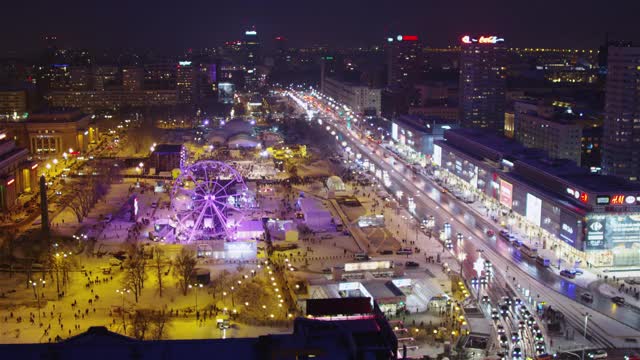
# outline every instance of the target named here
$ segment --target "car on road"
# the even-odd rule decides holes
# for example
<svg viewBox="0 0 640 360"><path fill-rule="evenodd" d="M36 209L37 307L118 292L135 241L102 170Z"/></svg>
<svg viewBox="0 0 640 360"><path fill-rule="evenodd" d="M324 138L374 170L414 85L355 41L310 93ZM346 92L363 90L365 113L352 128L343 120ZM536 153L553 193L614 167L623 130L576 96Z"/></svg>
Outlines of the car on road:
<svg viewBox="0 0 640 360"><path fill-rule="evenodd" d="M591 352L588 353L588 357L591 359L606 359L608 356L607 352L605 350L599 349L601 350L598 350Z"/></svg>
<svg viewBox="0 0 640 360"><path fill-rule="evenodd" d="M512 343L516 344L520 342L521 340L520 334L517 332L512 332L511 335L511 339Z"/></svg>
<svg viewBox="0 0 640 360"><path fill-rule="evenodd" d="M491 316L492 320L497 321L499 320L499 314L498 310L495 309L491 311Z"/></svg>
<svg viewBox="0 0 640 360"><path fill-rule="evenodd" d="M586 293L582 293L580 297L582 301L590 303L593 302L593 295L591 293L585 292Z"/></svg>
<svg viewBox="0 0 640 360"><path fill-rule="evenodd" d="M491 237L495 236L495 234L493 230L489 229L486 231L486 235L489 237Z"/></svg>
<svg viewBox="0 0 640 360"><path fill-rule="evenodd" d="M506 317L508 314L509 310L509 306L505 304L502 304L500 307L500 312L503 317Z"/></svg>
<svg viewBox="0 0 640 360"><path fill-rule="evenodd" d="M503 348L507 348L509 347L508 338L507 339L506 335L500 335L499 339L500 345Z"/></svg>
<svg viewBox="0 0 640 360"><path fill-rule="evenodd" d="M518 324L518 329L520 330L524 330L526 326L526 323L523 321L519 321Z"/></svg>
<svg viewBox="0 0 640 360"><path fill-rule="evenodd" d="M560 271L560 275L563 277L565 277L571 279L575 279L576 276L575 273L572 272L566 269L564 269Z"/></svg>
<svg viewBox="0 0 640 360"><path fill-rule="evenodd" d="M392 255L393 253L393 251L391 250L383 250L378 252L380 253L378 254L385 255Z"/></svg>
<svg viewBox="0 0 640 360"><path fill-rule="evenodd" d="M481 300L483 304L489 304L491 303L490 299L487 295L483 295Z"/></svg>
<svg viewBox="0 0 640 360"><path fill-rule="evenodd" d="M534 324L532 328L532 331L534 335L539 334L543 333L542 332L538 324Z"/></svg>
<svg viewBox="0 0 640 360"><path fill-rule="evenodd" d="M405 267L408 268L418 268L420 266L419 263L418 263L414 261L406 261L405 263Z"/></svg>
<svg viewBox="0 0 640 360"><path fill-rule="evenodd" d="M546 347L544 343L536 343L535 347L536 351L537 356L538 355L546 353Z"/></svg>
<svg viewBox="0 0 640 360"><path fill-rule="evenodd" d="M512 352L512 359L516 360L517 359L521 359L522 357L522 352L520 348L519 347L515 347Z"/></svg>
<svg viewBox="0 0 640 360"><path fill-rule="evenodd" d="M619 296L615 296L611 298L612 302L613 302L618 305L624 305L625 303L625 299L623 297Z"/></svg>
<svg viewBox="0 0 640 360"><path fill-rule="evenodd" d="M497 330L498 334L501 334L502 335L506 333L504 326L499 324L498 326L497 324Z"/></svg>

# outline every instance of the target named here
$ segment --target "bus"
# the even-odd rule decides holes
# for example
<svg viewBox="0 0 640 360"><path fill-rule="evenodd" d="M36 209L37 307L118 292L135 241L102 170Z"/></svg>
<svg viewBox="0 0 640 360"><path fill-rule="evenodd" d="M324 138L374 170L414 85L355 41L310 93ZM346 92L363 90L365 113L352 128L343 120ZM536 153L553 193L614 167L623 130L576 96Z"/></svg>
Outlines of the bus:
<svg viewBox="0 0 640 360"><path fill-rule="evenodd" d="M520 251L525 255L531 258L536 258L537 256L537 248L530 246L524 243L522 243L520 247Z"/></svg>

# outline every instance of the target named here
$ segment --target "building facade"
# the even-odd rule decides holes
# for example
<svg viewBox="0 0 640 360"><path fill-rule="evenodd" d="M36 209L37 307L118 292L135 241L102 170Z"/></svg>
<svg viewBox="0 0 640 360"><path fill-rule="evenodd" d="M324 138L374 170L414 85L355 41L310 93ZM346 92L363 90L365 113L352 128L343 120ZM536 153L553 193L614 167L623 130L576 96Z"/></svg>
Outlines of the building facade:
<svg viewBox="0 0 640 360"><path fill-rule="evenodd" d="M38 190L37 185L37 163L28 160L29 154L28 149L17 147L13 140L8 140L6 133L2 132L0 134L0 210L7 211L13 209L18 205L17 200L19 195L23 193L29 193Z"/></svg>
<svg viewBox="0 0 640 360"><path fill-rule="evenodd" d="M381 111L381 90L367 87L362 85L343 82L330 78L326 78L324 82L324 94L347 106L357 114L377 116Z"/></svg>
<svg viewBox="0 0 640 360"><path fill-rule="evenodd" d="M478 37L464 36L462 40L460 58L460 79L459 92L460 122L463 127L472 128L482 128L491 130L502 134L504 127L506 72L505 63L506 49L504 45L504 39L493 36L482 36Z"/></svg>
<svg viewBox="0 0 640 360"><path fill-rule="evenodd" d="M516 227L521 241L542 253L552 252L559 262L555 265L567 268L591 265L606 268L615 268L640 265L640 189L640 185L612 176L595 175L567 160L555 160L544 157L540 150L525 148L516 142L484 132L468 129L459 129L446 132L442 141L437 141L434 150L434 164L443 181L472 194L488 208L487 213L496 219L507 231L516 232Z"/></svg>
<svg viewBox="0 0 640 360"><path fill-rule="evenodd" d="M514 102L514 131L515 139L527 148L543 149L552 159L565 159L570 160L579 165L581 164L581 147L582 127L571 119L571 115L566 113L562 110L555 109L553 105L547 105L534 99L522 99Z"/></svg>
<svg viewBox="0 0 640 360"><path fill-rule="evenodd" d="M17 89L15 90L0 90L0 118L5 117L10 117L14 115L21 115L27 111L27 94L26 90L21 90Z"/></svg>
<svg viewBox="0 0 640 360"><path fill-rule="evenodd" d="M608 53L608 70L606 90L605 116L603 142L603 169L605 173L637 181L640 175L640 87L636 84L640 83L640 47L622 47L610 46Z"/></svg>
<svg viewBox="0 0 640 360"><path fill-rule="evenodd" d="M60 108L76 108L86 112L92 112L96 110L110 109L115 110L124 107L172 106L178 104L178 99L176 90L148 90L128 91L117 89L118 90L95 91L55 91L48 94L46 98L51 107Z"/></svg>
<svg viewBox="0 0 640 360"><path fill-rule="evenodd" d="M419 80L420 74L422 70L422 47L417 35L396 35L398 36L388 37L386 45L387 67L387 82L388 86L401 88L410 86L414 83Z"/></svg>
<svg viewBox="0 0 640 360"><path fill-rule="evenodd" d="M44 158L61 155L65 153L82 153L87 151L90 145L98 143L100 138L98 128L89 116L77 111L48 111L30 115L25 121L7 121L2 124L7 130L7 137L15 139L18 146L27 148L32 155Z"/></svg>
<svg viewBox="0 0 640 360"><path fill-rule="evenodd" d="M197 67L190 61L179 61L176 74L176 80L177 102L184 104L190 104L195 100L196 90L196 77Z"/></svg>

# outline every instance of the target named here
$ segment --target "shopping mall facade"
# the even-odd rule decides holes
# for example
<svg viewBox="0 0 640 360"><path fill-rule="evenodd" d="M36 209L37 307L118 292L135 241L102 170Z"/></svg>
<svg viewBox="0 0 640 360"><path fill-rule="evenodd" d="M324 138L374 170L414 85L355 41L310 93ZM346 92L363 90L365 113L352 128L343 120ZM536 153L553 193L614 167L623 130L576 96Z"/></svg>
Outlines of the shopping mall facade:
<svg viewBox="0 0 640 360"><path fill-rule="evenodd" d="M583 261L594 266L616 268L640 265L640 185L613 177L592 174L569 161L549 159L539 150L525 148L514 141L471 129L458 129L445 132L444 139L435 142L433 160L437 176L461 191L473 194L506 229L517 227L529 241L540 248L553 250L558 259L563 259L568 262Z"/></svg>

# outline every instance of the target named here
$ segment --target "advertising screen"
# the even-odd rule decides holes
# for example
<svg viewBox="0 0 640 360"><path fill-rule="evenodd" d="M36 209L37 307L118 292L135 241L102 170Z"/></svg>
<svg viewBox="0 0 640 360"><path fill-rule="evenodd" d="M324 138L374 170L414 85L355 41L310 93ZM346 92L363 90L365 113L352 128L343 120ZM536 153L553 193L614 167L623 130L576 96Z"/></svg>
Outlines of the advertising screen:
<svg viewBox="0 0 640 360"><path fill-rule="evenodd" d="M586 241L585 250L592 250L607 249L621 245L627 245L633 243L640 243L640 214L598 214L588 216L586 226Z"/></svg>
<svg viewBox="0 0 640 360"><path fill-rule="evenodd" d="M398 125L396 123L392 123L392 134L391 132L392 139L396 140L397 142L398 138Z"/></svg>
<svg viewBox="0 0 640 360"><path fill-rule="evenodd" d="M350 271L367 271L376 270L391 269L392 265L390 261L371 261L369 262L346 263L344 266L345 271L349 272Z"/></svg>
<svg viewBox="0 0 640 360"><path fill-rule="evenodd" d="M512 184L504 180L500 179L500 203L510 209L512 208L512 196L513 188Z"/></svg>
<svg viewBox="0 0 640 360"><path fill-rule="evenodd" d="M537 226L541 226L541 220L542 200L533 195L528 193L527 192L526 209L526 216L527 220Z"/></svg>
<svg viewBox="0 0 640 360"><path fill-rule="evenodd" d="M560 213L560 238L565 242L571 245L575 246L575 242L577 239L578 229L578 220L573 216L565 212Z"/></svg>
<svg viewBox="0 0 640 360"><path fill-rule="evenodd" d="M442 148L438 145L434 145L433 162L438 166L442 166Z"/></svg>

